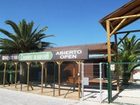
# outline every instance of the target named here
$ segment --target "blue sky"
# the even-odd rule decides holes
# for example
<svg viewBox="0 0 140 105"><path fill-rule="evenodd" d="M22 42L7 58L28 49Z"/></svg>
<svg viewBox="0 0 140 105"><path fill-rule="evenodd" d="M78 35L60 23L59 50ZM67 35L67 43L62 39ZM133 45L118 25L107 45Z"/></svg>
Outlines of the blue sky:
<svg viewBox="0 0 140 105"><path fill-rule="evenodd" d="M66 46L75 45L86 44L99 43L106 42L106 33L102 26L100 25L99 20L111 12L112 12L130 0L1 0L0 7L0 28L9 29L10 31L10 29L4 22L4 21L9 19L15 21L17 24L21 19L26 19L28 21L32 21L32 19L35 23L35 26L41 26L39 27L48 26L48 31L46 31L46 34L53 34L56 36L47 39L45 40L56 44L55 46Z"/></svg>

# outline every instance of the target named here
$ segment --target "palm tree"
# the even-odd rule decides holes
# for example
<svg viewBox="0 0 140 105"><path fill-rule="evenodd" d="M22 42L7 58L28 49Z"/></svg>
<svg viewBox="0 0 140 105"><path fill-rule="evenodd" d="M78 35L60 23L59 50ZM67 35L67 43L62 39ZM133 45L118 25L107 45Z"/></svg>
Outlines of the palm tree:
<svg viewBox="0 0 140 105"><path fill-rule="evenodd" d="M24 20L23 20L17 24L10 20L8 20L4 22L6 23L6 24L10 26L11 26L12 30L13 28L13 33L8 31L4 29L1 29L0 27L0 32L4 34L6 37L4 38L0 37L0 47L1 53L6 54L16 54L20 53L31 52L40 51L47 47L48 47L53 43L41 41L44 39L52 36L54 35L47 35L44 33L48 28L49 27L45 27L41 29L37 28L39 27L35 28L34 27L34 23L33 21L28 23ZM20 77L26 81L26 66L24 62L22 64L21 62L21 67L23 71Z"/></svg>
<svg viewBox="0 0 140 105"><path fill-rule="evenodd" d="M44 33L48 28L49 27L45 27L41 29L38 29L38 27L34 29L34 23L33 21L28 23L24 20L23 20L17 24L10 20L8 20L4 22L6 23L6 24L11 26L11 29L12 27L14 33L8 31L4 29L0 29L0 32L4 34L6 37L7 38L2 38L1 36L0 41L0 45L1 53L6 53L10 54L13 53L17 53L30 52L43 50L44 48L48 47L53 43L41 41L44 39L52 36L54 35L47 35Z"/></svg>
<svg viewBox="0 0 140 105"><path fill-rule="evenodd" d="M136 39L136 36L132 36L132 38L130 38L126 37L122 42L119 47L119 62L122 62L122 67L121 65L122 70L123 82L123 84L128 84L129 79L130 79L132 68L137 67L135 66L137 65L132 62L137 62L137 58L140 54L140 39ZM130 63L125 63L128 62Z"/></svg>

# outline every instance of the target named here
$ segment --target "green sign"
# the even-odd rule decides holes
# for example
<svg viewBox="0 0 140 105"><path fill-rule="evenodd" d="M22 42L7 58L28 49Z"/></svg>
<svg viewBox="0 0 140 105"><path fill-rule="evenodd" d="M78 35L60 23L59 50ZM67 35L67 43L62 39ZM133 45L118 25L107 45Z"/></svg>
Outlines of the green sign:
<svg viewBox="0 0 140 105"><path fill-rule="evenodd" d="M36 61L47 60L51 60L53 57L53 53L51 52L36 52L32 53L23 53L19 54L19 61Z"/></svg>

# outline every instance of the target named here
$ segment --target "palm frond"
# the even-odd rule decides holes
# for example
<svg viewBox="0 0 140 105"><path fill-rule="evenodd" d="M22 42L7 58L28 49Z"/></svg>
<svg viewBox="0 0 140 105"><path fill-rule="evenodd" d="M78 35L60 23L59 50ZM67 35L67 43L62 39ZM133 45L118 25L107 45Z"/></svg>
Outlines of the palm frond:
<svg viewBox="0 0 140 105"><path fill-rule="evenodd" d="M38 28L40 27L34 28L33 29L34 25L34 22L32 21L28 23L29 22L25 22L27 21L23 19L24 20L20 21L18 25L12 21L11 20L7 20L5 23L11 26L14 31L14 33L11 33L6 30L2 29L0 29L0 32L9 37L7 39L1 38L0 39L0 49L1 49L3 53L13 53L18 52L16 53L22 52L26 52L42 50L47 47L48 47L53 43L47 42L42 42L42 40L46 39L46 38L54 36L55 35L47 35L44 33L48 28L49 27L45 27L41 29ZM42 46L39 46L40 45Z"/></svg>
<svg viewBox="0 0 140 105"><path fill-rule="evenodd" d="M21 34L18 26L17 25L17 24L10 20L5 21L5 23L9 25L10 25L16 34L17 35L21 36Z"/></svg>

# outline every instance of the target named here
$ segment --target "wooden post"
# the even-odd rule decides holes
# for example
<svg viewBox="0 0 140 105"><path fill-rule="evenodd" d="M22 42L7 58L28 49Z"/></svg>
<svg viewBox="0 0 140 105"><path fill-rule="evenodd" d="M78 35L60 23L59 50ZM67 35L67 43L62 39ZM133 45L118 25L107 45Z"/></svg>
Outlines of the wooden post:
<svg viewBox="0 0 140 105"><path fill-rule="evenodd" d="M22 91L22 85L23 79L22 81L23 77L23 72L22 63L20 61L20 91Z"/></svg>
<svg viewBox="0 0 140 105"><path fill-rule="evenodd" d="M41 93L43 93L43 84L44 80L43 82L44 78L44 62L40 62L42 67L41 72Z"/></svg>
<svg viewBox="0 0 140 105"><path fill-rule="evenodd" d="M47 68L45 64L45 88L47 85Z"/></svg>
<svg viewBox="0 0 140 105"><path fill-rule="evenodd" d="M110 36L110 21L108 20L106 20L107 33L107 47L108 57L108 61L110 64L111 60L111 49Z"/></svg>
<svg viewBox="0 0 140 105"><path fill-rule="evenodd" d="M108 20L106 20L107 36L107 44L108 58L108 72L107 70L108 76L108 102L110 103L112 100L112 90L111 85L112 87L111 80L111 73L110 69L111 57L111 49L110 36L111 38L110 29L110 21Z"/></svg>
<svg viewBox="0 0 140 105"><path fill-rule="evenodd" d="M15 62L14 65L15 63L15 88L17 88L17 64L19 63Z"/></svg>
<svg viewBox="0 0 140 105"><path fill-rule="evenodd" d="M63 63L59 61L55 63L59 64L58 65L58 94L60 97L60 90L61 78L61 63Z"/></svg>
<svg viewBox="0 0 140 105"><path fill-rule="evenodd" d="M31 62L26 62L27 64L27 68L28 66L27 71L27 91L29 91L29 77L30 79L29 75L30 63Z"/></svg>
<svg viewBox="0 0 140 105"><path fill-rule="evenodd" d="M74 67L73 69L73 93L75 91L76 79L76 71Z"/></svg>
<svg viewBox="0 0 140 105"><path fill-rule="evenodd" d="M5 86L6 74L6 68L7 64L8 63L4 62L4 68L3 81L3 86Z"/></svg>
<svg viewBox="0 0 140 105"><path fill-rule="evenodd" d="M80 98L81 94L81 69L80 71L81 67L81 61L76 61L76 62L78 65L78 98Z"/></svg>
<svg viewBox="0 0 140 105"><path fill-rule="evenodd" d="M117 49L118 51L117 46L117 36L115 33L121 26L126 20L126 18L122 19L120 23L111 31L113 32L110 32L110 27L111 27L110 25L110 21L109 20L105 21L108 23L106 23L107 31L107 37L108 41L107 39L108 49L108 61L110 64L111 60L111 49L110 38L112 34L115 34L114 36L115 40L116 56L116 61L118 58L118 53ZM117 89L119 92L119 77L117 77Z"/></svg>

